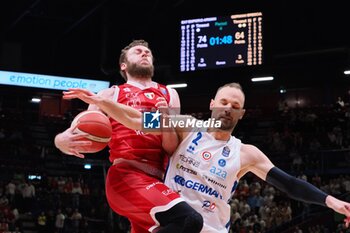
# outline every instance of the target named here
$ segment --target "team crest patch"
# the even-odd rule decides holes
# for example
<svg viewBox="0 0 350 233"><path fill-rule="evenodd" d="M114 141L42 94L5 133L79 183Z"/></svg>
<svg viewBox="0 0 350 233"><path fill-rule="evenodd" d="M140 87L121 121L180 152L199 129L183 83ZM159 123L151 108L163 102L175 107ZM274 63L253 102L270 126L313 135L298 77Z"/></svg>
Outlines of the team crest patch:
<svg viewBox="0 0 350 233"><path fill-rule="evenodd" d="M144 93L144 94L147 98L152 100L153 98L154 100L155 94L152 92L147 92L149 93Z"/></svg>
<svg viewBox="0 0 350 233"><path fill-rule="evenodd" d="M212 157L211 153L207 151L204 151L202 154L203 159L207 161L211 159Z"/></svg>
<svg viewBox="0 0 350 233"><path fill-rule="evenodd" d="M228 146L225 146L223 149L222 154L224 157L228 157L230 153L230 150Z"/></svg>

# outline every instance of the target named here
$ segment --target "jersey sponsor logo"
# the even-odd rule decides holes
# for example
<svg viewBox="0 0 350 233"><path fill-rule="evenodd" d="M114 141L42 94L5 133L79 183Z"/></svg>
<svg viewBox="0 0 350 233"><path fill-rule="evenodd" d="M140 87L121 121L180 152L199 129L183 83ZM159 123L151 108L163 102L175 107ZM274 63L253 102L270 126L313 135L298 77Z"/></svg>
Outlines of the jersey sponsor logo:
<svg viewBox="0 0 350 233"><path fill-rule="evenodd" d="M191 189L195 191L200 192L207 195L222 199L222 196L214 189L213 188L195 181L188 179L187 181L184 177L177 175L174 177L175 183L176 183L186 188Z"/></svg>
<svg viewBox="0 0 350 233"><path fill-rule="evenodd" d="M186 156L182 154L180 154L180 160L185 163L189 164L195 167L197 167L201 164L200 163L199 161L192 158L188 156Z"/></svg>
<svg viewBox="0 0 350 233"><path fill-rule="evenodd" d="M147 186L146 185L146 190L148 190L152 188L158 184L164 184L161 182L155 182L151 184Z"/></svg>
<svg viewBox="0 0 350 233"><path fill-rule="evenodd" d="M170 195L174 193L177 193L171 189L167 189L167 190L162 191L162 194L166 196Z"/></svg>
<svg viewBox="0 0 350 233"><path fill-rule="evenodd" d="M202 207L205 211L210 212L214 212L215 208L216 208L216 204L213 202L208 201L210 200L207 200L203 201Z"/></svg>
<svg viewBox="0 0 350 233"><path fill-rule="evenodd" d="M197 172L193 170L183 166L184 165L178 164L177 163L176 168L190 174L197 175Z"/></svg>
<svg viewBox="0 0 350 233"><path fill-rule="evenodd" d="M125 98L129 99L133 99L138 98L138 93L130 92L131 93L126 93L125 96Z"/></svg>
<svg viewBox="0 0 350 233"><path fill-rule="evenodd" d="M226 166L226 161L224 159L220 159L219 161L218 159L218 165L222 167Z"/></svg>
<svg viewBox="0 0 350 233"><path fill-rule="evenodd" d="M203 175L202 178L215 185L219 186L221 188L226 189L227 187L227 186L219 182L212 178L205 175Z"/></svg>
<svg viewBox="0 0 350 233"><path fill-rule="evenodd" d="M144 132L139 130L135 130L135 134L138 135L146 135L146 133L144 133Z"/></svg>
<svg viewBox="0 0 350 233"><path fill-rule="evenodd" d="M147 98L152 100L153 98L154 100L155 94L152 92L146 92L148 93L144 93L144 94Z"/></svg>
<svg viewBox="0 0 350 233"><path fill-rule="evenodd" d="M209 172L220 178L225 180L227 176L227 172L224 170L218 167L214 166L212 166L209 171L211 171Z"/></svg>
<svg viewBox="0 0 350 233"><path fill-rule="evenodd" d="M128 92L130 93L126 93L125 95L126 101L127 99L126 105L137 108L141 105L141 101L140 98L139 98L137 93Z"/></svg>
<svg viewBox="0 0 350 233"><path fill-rule="evenodd" d="M230 148L227 146L226 145L223 149L222 154L224 157L228 157L230 153Z"/></svg>
<svg viewBox="0 0 350 233"><path fill-rule="evenodd" d="M202 158L206 161L210 160L212 158L212 154L210 152L206 151L205 151L203 152L202 153Z"/></svg>

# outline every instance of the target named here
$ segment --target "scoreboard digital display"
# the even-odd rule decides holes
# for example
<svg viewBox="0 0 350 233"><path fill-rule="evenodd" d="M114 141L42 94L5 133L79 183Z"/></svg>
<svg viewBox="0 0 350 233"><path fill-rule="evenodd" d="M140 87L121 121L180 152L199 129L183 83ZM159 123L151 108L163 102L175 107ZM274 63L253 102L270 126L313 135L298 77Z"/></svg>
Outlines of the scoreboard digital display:
<svg viewBox="0 0 350 233"><path fill-rule="evenodd" d="M236 14L228 16L212 17L193 19L181 20L180 72L184 72L208 69L239 66L248 66L261 65L263 62L263 46L262 21L263 19L262 12L252 12L254 13Z"/></svg>

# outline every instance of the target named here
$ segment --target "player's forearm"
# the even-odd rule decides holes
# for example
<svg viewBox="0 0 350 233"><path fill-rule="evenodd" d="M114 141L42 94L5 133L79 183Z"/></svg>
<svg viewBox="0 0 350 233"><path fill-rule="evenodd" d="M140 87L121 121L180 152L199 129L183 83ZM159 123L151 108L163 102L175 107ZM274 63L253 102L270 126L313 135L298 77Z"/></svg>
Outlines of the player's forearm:
<svg viewBox="0 0 350 233"><path fill-rule="evenodd" d="M266 181L277 188L286 193L292 198L304 202L326 206L326 199L328 195L316 187L309 183L302 180L289 175L276 167L273 167L268 173L266 177Z"/></svg>
<svg viewBox="0 0 350 233"><path fill-rule="evenodd" d="M167 153L170 156L174 153L177 148L179 141L178 136L175 131L173 132L163 132L162 135L162 146L163 148Z"/></svg>
<svg viewBox="0 0 350 233"><path fill-rule="evenodd" d="M125 126L129 128L137 130L141 130L142 126L142 113L135 109L129 106L115 102L112 101L108 99L102 99L95 103L100 109L111 117Z"/></svg>

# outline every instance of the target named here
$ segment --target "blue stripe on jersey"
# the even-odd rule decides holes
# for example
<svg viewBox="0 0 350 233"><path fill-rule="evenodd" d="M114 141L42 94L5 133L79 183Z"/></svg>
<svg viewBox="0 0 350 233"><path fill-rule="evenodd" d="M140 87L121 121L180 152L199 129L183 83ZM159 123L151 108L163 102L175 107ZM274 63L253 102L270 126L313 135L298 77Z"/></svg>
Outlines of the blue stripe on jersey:
<svg viewBox="0 0 350 233"><path fill-rule="evenodd" d="M170 160L169 158L167 165L164 176L162 181L165 182L166 178L167 174L168 176L168 171L170 164Z"/></svg>
<svg viewBox="0 0 350 233"><path fill-rule="evenodd" d="M238 185L238 182L237 179L234 183L233 188L232 186L231 194L233 194L236 189Z"/></svg>
<svg viewBox="0 0 350 233"><path fill-rule="evenodd" d="M225 228L227 228L228 232L231 224L229 220L228 222L225 226Z"/></svg>

